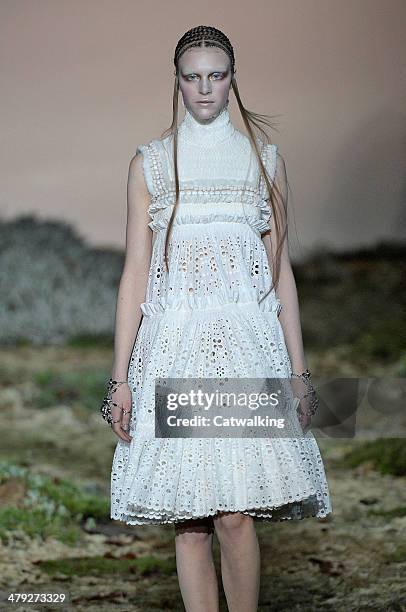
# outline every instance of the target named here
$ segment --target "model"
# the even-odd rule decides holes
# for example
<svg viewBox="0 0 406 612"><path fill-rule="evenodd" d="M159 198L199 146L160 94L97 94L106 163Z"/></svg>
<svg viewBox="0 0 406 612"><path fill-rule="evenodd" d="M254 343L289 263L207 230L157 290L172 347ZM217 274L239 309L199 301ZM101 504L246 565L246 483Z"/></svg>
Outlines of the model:
<svg viewBox="0 0 406 612"><path fill-rule="evenodd" d="M327 516L332 510L328 486L319 447L308 425L318 403L304 356L297 293L287 247L287 178L284 158L258 123L268 123L265 118L244 108L237 88L234 51L226 34L211 26L198 26L185 33L177 44L174 57L175 71L172 126L162 136L138 147L129 167L126 257L118 293L115 330L114 362L102 413L118 437L111 474L111 518L133 525L174 524L177 572L186 611L218 611L218 589L212 554L212 539L215 531L221 548L222 579L230 612L250 612L257 609L261 558L254 521L276 521ZM292 380L298 407L296 421L301 435L286 437L155 437L155 380L165 378L276 378ZM241 133L231 122L228 106L232 87L248 134ZM186 112L178 125L178 89ZM264 137L254 134L254 125Z"/></svg>

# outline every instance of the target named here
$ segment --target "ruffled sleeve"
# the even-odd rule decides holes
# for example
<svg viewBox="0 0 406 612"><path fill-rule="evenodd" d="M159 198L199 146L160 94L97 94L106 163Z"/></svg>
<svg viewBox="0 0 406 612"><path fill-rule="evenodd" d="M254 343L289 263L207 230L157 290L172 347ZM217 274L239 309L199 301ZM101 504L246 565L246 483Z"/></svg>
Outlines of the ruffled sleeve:
<svg viewBox="0 0 406 612"><path fill-rule="evenodd" d="M145 181L149 192L153 197L155 194L155 187L153 175L152 160L149 144L139 144L136 149L136 154L141 153L143 156L143 170Z"/></svg>

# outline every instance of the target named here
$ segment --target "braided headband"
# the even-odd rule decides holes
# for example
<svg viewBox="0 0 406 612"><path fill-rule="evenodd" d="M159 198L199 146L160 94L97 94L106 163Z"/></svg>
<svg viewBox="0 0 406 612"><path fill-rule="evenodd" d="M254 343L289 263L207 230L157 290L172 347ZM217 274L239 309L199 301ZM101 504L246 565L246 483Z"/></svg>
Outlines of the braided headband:
<svg viewBox="0 0 406 612"><path fill-rule="evenodd" d="M229 57L231 61L232 72L234 72L235 60L233 48L227 36L223 32L212 26L197 26L184 34L178 42L175 50L174 61L175 66L177 67L180 56L187 50L192 47L200 46L200 43L204 42L209 46L215 46L221 48Z"/></svg>

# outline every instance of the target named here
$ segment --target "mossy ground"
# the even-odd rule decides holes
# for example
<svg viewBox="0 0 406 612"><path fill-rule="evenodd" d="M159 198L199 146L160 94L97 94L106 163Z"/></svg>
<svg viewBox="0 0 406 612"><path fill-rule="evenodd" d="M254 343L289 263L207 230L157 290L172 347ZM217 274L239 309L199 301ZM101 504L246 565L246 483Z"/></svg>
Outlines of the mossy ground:
<svg viewBox="0 0 406 612"><path fill-rule="evenodd" d="M109 477L115 438L100 418L96 404L103 392L100 383L106 373L110 352L98 350L96 363L94 349L70 348L54 349L19 348L3 350L2 358L8 369L1 372L0 423L4 435L0 469L0 590L66 592L69 596L69 603L43 609L84 610L183 610L177 579L173 526L133 527L109 520ZM401 543L406 534L405 446L403 438L387 440L319 440L332 496L333 514L325 519L257 525L262 554L260 610L401 610L406 603L403 576L406 566L406 549ZM215 537L214 552L223 611L227 610L221 583L220 549ZM87 382L78 388L81 373L92 372ZM39 405L39 396L48 401Z"/></svg>

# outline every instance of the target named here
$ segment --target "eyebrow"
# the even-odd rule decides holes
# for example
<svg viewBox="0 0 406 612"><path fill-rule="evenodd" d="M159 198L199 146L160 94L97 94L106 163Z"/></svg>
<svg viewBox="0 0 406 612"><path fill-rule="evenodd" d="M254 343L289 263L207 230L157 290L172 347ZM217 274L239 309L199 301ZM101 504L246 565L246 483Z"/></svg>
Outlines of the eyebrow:
<svg viewBox="0 0 406 612"><path fill-rule="evenodd" d="M210 75L214 73L227 73L228 71L227 67L226 69L223 69L215 70L208 74ZM198 72L194 71L189 72L185 72L181 71L182 76L188 76L192 74L199 74Z"/></svg>

